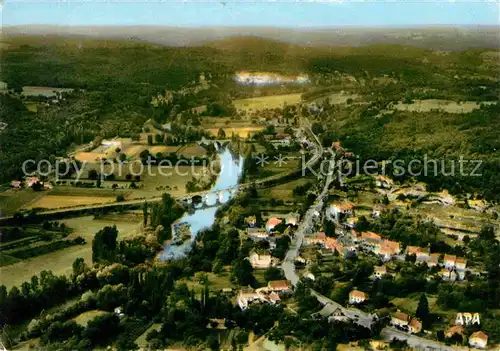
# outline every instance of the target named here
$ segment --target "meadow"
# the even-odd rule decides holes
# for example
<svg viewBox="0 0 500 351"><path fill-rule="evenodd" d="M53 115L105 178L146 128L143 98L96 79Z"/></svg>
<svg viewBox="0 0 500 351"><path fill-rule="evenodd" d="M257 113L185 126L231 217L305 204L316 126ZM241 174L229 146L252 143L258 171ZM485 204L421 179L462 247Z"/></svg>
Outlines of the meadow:
<svg viewBox="0 0 500 351"><path fill-rule="evenodd" d="M259 97L243 99L234 100L233 104L237 110L248 111L257 111L263 109L282 108L285 104L290 105L298 104L301 100L301 93L295 93L291 94L276 95Z"/></svg>
<svg viewBox="0 0 500 351"><path fill-rule="evenodd" d="M79 257L83 257L87 264L91 264L92 260L92 241L96 232L106 226L111 226L116 225L119 231L119 239L133 236L138 233L141 226L141 222L115 221L101 220L95 219L91 216L79 217L60 221L74 230L71 236L80 236L86 240L86 244L74 246L43 255L23 260L19 262L6 266L2 267L1 282L9 288L13 286L19 286L24 282L30 280L33 275L39 275L42 270L50 270L56 275L69 275L72 271L72 265L75 259Z"/></svg>

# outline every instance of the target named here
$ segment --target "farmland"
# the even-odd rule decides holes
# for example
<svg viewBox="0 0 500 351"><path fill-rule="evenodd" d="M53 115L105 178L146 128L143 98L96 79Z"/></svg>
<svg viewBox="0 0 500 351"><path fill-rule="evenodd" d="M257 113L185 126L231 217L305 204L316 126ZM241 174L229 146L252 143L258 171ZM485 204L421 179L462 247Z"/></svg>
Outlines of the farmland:
<svg viewBox="0 0 500 351"><path fill-rule="evenodd" d="M243 99L235 100L233 103L237 110L249 111L250 110L256 111L257 110L265 109L282 108L284 104L291 105L298 104L301 100L301 94L297 93L292 94L276 95L271 96L259 97Z"/></svg>
<svg viewBox="0 0 500 351"><path fill-rule="evenodd" d="M80 257L84 258L86 262L90 264L92 260L92 241L95 233L106 226L116 225L119 231L119 238L124 238L132 236L138 231L139 226L139 222L125 222L113 220L94 220L93 217L88 216L86 217L74 218L62 221L66 225L74 230L72 236L80 236L86 240L86 244L71 247L43 255L31 258L6 266L2 267L2 283L9 288L16 285L20 286L22 282L29 281L33 275L37 275L44 270L51 270L55 275L69 274L72 270L72 264L76 258Z"/></svg>
<svg viewBox="0 0 500 351"><path fill-rule="evenodd" d="M116 197L98 196L82 196L70 195L66 196L58 195L46 195L31 203L25 209L36 208L53 209L76 206L108 203L116 201Z"/></svg>

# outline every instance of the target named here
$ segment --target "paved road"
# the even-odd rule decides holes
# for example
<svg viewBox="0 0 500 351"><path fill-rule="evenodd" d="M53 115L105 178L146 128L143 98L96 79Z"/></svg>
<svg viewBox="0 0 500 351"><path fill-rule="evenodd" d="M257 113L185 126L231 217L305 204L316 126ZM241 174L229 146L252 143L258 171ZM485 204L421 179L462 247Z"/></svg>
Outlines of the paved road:
<svg viewBox="0 0 500 351"><path fill-rule="evenodd" d="M428 350L451 351L455 351L458 349L439 343L439 342L416 336L396 329L391 327L385 327L381 332L382 337L387 341L391 341L395 339L407 342L409 346L414 348L418 350Z"/></svg>
<svg viewBox="0 0 500 351"><path fill-rule="evenodd" d="M298 283L299 278L295 270L294 262L299 253L299 251L306 233L311 233L313 228L313 220L316 215L319 214L323 205L323 201L328 191L332 178L331 172L327 175L323 190L318 196L315 204L308 209L300 223L289 248L287 252L284 260L281 266L287 279L291 281L294 286ZM317 137L310 128L309 122L305 119L302 119L302 123L305 124L310 133L316 141L317 151L314 156L314 157L319 159L323 152L323 148Z"/></svg>

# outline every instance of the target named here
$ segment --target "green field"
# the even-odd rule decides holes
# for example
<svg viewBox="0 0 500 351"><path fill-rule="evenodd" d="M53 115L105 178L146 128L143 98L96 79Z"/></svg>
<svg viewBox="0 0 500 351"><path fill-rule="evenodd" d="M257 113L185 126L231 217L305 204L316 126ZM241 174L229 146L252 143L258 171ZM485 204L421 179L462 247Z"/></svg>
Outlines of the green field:
<svg viewBox="0 0 500 351"><path fill-rule="evenodd" d="M76 258L80 257L84 258L87 264L91 264L92 260L92 241L95 233L104 227L116 225L119 231L119 239L129 237L134 235L139 231L140 221L136 222L120 221L114 220L110 221L102 220L95 220L91 216L74 218L61 221L74 230L71 237L81 236L86 240L86 244L71 247L44 255L31 258L2 267L0 276L1 284L5 285L9 288L13 286L19 286L25 281L29 281L33 275L37 275L43 270L50 270L56 275L67 275L72 272L72 264Z"/></svg>

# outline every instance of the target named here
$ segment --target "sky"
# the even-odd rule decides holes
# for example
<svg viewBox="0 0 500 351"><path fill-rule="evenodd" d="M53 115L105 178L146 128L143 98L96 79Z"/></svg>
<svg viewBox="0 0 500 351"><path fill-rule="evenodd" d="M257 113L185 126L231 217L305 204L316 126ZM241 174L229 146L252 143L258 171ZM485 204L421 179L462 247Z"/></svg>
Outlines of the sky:
<svg viewBox="0 0 500 351"><path fill-rule="evenodd" d="M249 1L223 0L219 2L212 0L94 0L4 0L1 19L2 26L36 24L69 25L152 25L190 27L211 26L263 26L286 27L324 27L347 26L366 27L383 26L446 25L500 25L499 0L489 1L437 1L379 0L367 1L335 0L319 2L289 1Z"/></svg>

